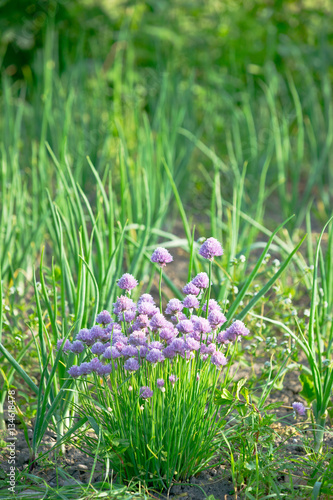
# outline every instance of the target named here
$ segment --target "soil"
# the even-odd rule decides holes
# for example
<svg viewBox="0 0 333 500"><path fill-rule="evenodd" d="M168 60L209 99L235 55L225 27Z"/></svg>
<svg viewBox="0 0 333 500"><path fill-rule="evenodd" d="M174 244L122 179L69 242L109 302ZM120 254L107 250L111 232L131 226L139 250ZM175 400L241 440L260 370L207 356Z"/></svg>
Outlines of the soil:
<svg viewBox="0 0 333 500"><path fill-rule="evenodd" d="M167 491L160 493L150 491L149 496L160 500L175 499L187 499L200 500L212 495L217 500L228 500L242 497L235 494L229 470L224 465L219 465L201 473L195 477L191 477L188 482L176 483ZM295 426L295 420L291 414L290 405L296 400L301 401L298 395L301 388L297 374L293 372L286 375L284 386L283 390L272 392L267 402L283 401L288 408L283 407L275 410L279 421L273 425L277 433L281 437L276 439L276 446L284 440L283 453L286 461L290 457L300 457L306 454L301 436ZM52 488L73 485L77 483L85 483L89 482L94 459L86 455L74 446L68 446L63 457L57 459L57 463L68 475L67 479L61 477L57 472L54 465L54 456L40 460L31 473L41 478ZM29 450L19 421L16 421L16 466L18 471L28 470ZM50 431L45 434L40 451L42 453L46 452L55 444L55 435ZM104 480L102 464L97 463L91 484ZM9 473L8 456L8 449L3 448L0 468L6 473ZM36 500L43 497L38 491L34 493L30 490L26 490L28 497ZM327 434L324 445L333 446L333 438ZM281 474L280 482L288 482L288 475ZM30 426L27 433L30 441L32 437L33 430ZM245 370L239 370L238 378L246 376ZM302 484L302 471L300 470L299 484ZM229 419L230 423L234 417L230 415ZM233 424L227 423L227 427ZM6 436L2 437L6 442ZM286 437L290 437L285 441Z"/></svg>
<svg viewBox="0 0 333 500"><path fill-rule="evenodd" d="M170 490L159 493L150 490L149 496L160 500L169 499L187 499L200 500L211 496L217 500L225 500L243 498L235 492L228 468L219 465L190 478L188 482L180 483L174 483ZM295 401L303 401L298 395L302 389L297 372L288 372L284 380L283 390L271 392L267 403L282 401L287 408L283 407L274 410L279 422L274 424L277 432L281 437L276 439L277 445L284 440L283 453L286 461L290 457L302 456L306 453L301 438L295 427L295 421L291 413L291 404ZM34 468L32 473L42 479L51 487L69 486L78 483L89 483L94 460L73 446L67 446L64 457L58 457L57 464L68 474L68 478L63 478L57 473L54 463L54 458L40 460ZM171 249L177 263L177 273L171 265L167 272L169 277L180 290L185 285L188 266L188 254L184 249ZM29 451L24 434L19 421L16 421L16 466L18 471L28 471ZM8 448L3 447L0 451L0 499L4 475L1 476L1 469L5 474L9 472L8 458ZM55 443L55 437L51 431L45 434L39 453L47 452ZM92 484L105 479L102 465L97 463L92 480ZM236 380L249 377L250 368L237 368ZM255 373L259 375L266 359L257 358L253 366ZM43 498L43 494L26 489L26 497L33 499ZM327 434L324 441L327 446L333 446L333 438ZM157 281L151 292L158 299ZM288 476L281 474L280 481L288 483ZM33 433L32 427L28 427L28 437L30 441ZM299 485L302 484L302 470L299 470ZM2 437L3 441L8 441L5 433ZM230 415L230 422L234 416ZM227 426L233 424L227 422Z"/></svg>

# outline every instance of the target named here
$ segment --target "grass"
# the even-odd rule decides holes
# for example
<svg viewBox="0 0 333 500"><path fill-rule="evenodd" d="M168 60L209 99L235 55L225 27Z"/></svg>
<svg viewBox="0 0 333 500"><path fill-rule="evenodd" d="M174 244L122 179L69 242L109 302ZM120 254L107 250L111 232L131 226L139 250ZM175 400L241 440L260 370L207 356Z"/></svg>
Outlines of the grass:
<svg viewBox="0 0 333 500"><path fill-rule="evenodd" d="M196 273L210 270L197 256L198 238L213 236L223 243L224 255L221 264L214 267L212 293L231 319L245 319L252 333L245 346L237 345L238 366L249 374L245 392L236 391L238 406L228 408L231 425L218 437L219 459L231 476L236 498L330 498L332 455L326 443L332 420L332 252L333 232L331 223L332 189L332 77L329 66L331 8L309 4L307 10L294 1L277 4L270 12L260 1L236 6L229 1L219 5L209 1L204 4L176 2L154 5L120 6L107 16L77 8L80 27L73 21L72 34L78 43L73 44L62 29L74 11L62 6L54 18L50 8L44 26L34 32L37 50L29 52L29 62L19 68L8 40L1 34L0 151L0 254L2 313L0 320L0 427L4 430L8 390L15 389L22 411L17 414L30 451L30 469L19 473L17 495L32 487L51 498L131 497L148 495L147 491L108 482L51 487L34 474L34 460L40 455L46 429L53 428L60 456L79 434L84 421L77 422L73 405L79 405L83 386L72 384L65 374L72 360L53 350L59 338L72 338L80 329L91 325L101 308L110 310L118 294L115 278L127 271L139 280L138 294L159 289L148 259L157 244L190 257L190 271L161 274L165 301L172 296L182 297L178 289ZM302 455L291 454L286 468L287 423L277 430L276 408L267 409L265 396L269 391L286 390L290 373L297 375L301 388L299 396L309 407L307 420L292 427L303 447ZM14 44L19 40L20 24L16 24ZM110 22L114 29L94 29ZM17 73L8 70L10 62L17 65ZM33 436L28 439L28 429L33 420Z"/></svg>

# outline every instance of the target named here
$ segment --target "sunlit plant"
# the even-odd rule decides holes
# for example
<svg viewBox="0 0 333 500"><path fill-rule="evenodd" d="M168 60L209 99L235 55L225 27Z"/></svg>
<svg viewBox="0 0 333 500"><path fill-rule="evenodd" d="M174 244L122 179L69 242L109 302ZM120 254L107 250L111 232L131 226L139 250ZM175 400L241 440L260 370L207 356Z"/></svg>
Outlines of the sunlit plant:
<svg viewBox="0 0 333 500"><path fill-rule="evenodd" d="M151 294L143 294L135 304L131 297L131 291L139 284L131 274L124 274L118 281L118 286L126 292L117 298L111 315L107 310L97 315L96 324L90 329L81 329L73 342L63 340L58 342L58 348L66 352L86 353L83 363L69 368L69 375L83 382L84 389L78 412L88 419L97 436L100 456L109 459L111 468L122 480L129 481L134 477L158 488L169 487L174 478L184 480L208 466L219 444L215 437L223 424L218 417L218 408L214 403L214 391L219 381L222 368L231 362L227 357L230 344L250 333L242 321L236 320L228 328L222 329L227 320L216 300L210 299L210 278L204 271L193 278L182 290L186 295L182 301L176 298L170 300L162 313L161 278L160 283L160 303L158 308ZM222 255L222 247L216 239L208 238L199 250L201 256L209 260L210 269L215 257ZM150 259L161 268L173 260L167 249L157 248ZM91 438L87 437L86 442L92 444Z"/></svg>

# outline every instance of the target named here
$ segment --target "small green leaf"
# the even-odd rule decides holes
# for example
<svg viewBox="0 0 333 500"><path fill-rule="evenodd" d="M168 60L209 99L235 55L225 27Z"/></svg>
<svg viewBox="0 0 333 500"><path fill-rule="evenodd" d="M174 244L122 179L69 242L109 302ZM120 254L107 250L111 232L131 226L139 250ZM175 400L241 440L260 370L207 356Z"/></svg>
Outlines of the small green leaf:
<svg viewBox="0 0 333 500"><path fill-rule="evenodd" d="M264 410L272 410L280 407L285 403L281 402L275 402L277 403L272 403L267 405L267 406L264 407Z"/></svg>
<svg viewBox="0 0 333 500"><path fill-rule="evenodd" d="M251 470L256 470L256 466L255 462L249 462L251 463L246 462L244 465L246 469Z"/></svg>
<svg viewBox="0 0 333 500"><path fill-rule="evenodd" d="M235 400L234 396L225 388L220 391L216 390L215 393L215 403L223 405L224 404L229 404Z"/></svg>
<svg viewBox="0 0 333 500"><path fill-rule="evenodd" d="M314 400L316 395L315 392L314 384L310 376L311 375L309 375L305 373L301 373L300 375L300 379L302 386L302 391L300 392L300 396L304 398L307 402L309 404Z"/></svg>

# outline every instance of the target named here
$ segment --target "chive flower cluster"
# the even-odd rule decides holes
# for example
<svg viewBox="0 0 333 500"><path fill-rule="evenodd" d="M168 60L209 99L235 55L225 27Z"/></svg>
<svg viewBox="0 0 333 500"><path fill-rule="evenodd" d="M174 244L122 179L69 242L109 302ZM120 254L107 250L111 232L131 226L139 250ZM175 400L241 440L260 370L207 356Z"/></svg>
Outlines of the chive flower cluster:
<svg viewBox="0 0 333 500"><path fill-rule="evenodd" d="M185 297L181 300L174 298L169 300L163 314L150 294L144 293L135 303L130 297L130 293L138 284L137 280L127 272L116 283L126 293L117 298L110 312L104 310L97 315L96 324L89 329L81 329L73 342L59 340L57 348L66 353L71 352L77 354L86 353L81 364L71 366L68 372L71 377L80 377L95 373L100 376L107 376L116 372L121 373L125 376L134 375L141 370L141 373L158 373L157 377L147 377L146 384L138 388L138 396L145 400L151 398L155 391L165 392L167 387L175 387L179 378L175 375L177 363L182 360L190 365L192 360L211 365L211 369L221 370L227 363L226 353L227 345L250 333L242 321L235 321L227 328L222 327L227 321L218 302L213 299L208 300L209 279L206 273L201 272L189 283L184 286L183 291ZM223 253L222 246L213 238L208 238L199 250L200 255L209 260ZM150 260L164 267L174 259L165 248L156 248Z"/></svg>

